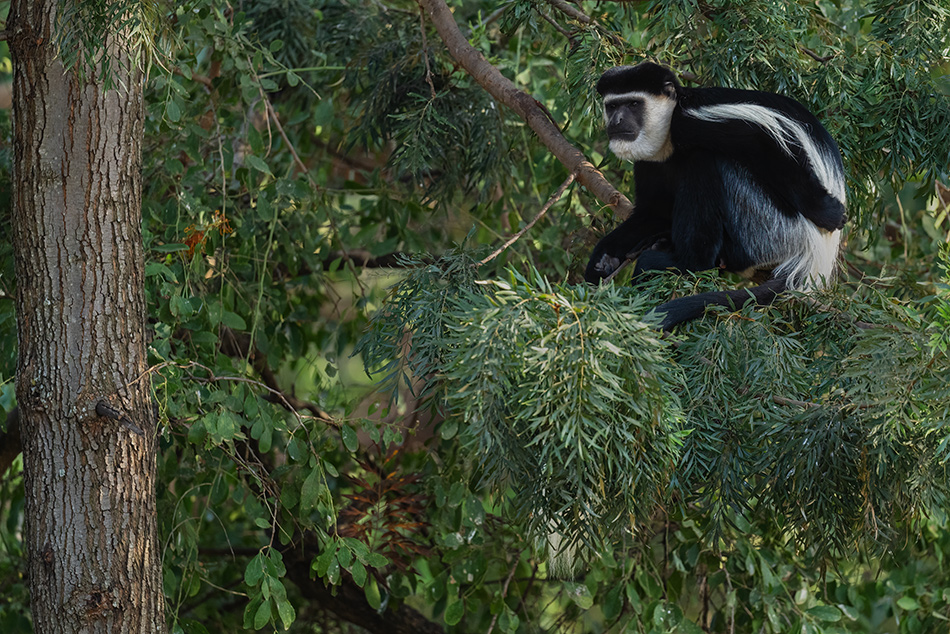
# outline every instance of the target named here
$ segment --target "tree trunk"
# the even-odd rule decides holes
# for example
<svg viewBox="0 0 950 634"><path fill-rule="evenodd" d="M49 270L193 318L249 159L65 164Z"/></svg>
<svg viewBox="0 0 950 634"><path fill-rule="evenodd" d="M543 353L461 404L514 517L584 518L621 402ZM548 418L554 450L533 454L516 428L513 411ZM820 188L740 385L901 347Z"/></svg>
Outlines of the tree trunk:
<svg viewBox="0 0 950 634"><path fill-rule="evenodd" d="M36 632L164 632L161 560L157 542L155 500L156 428L146 375L144 272L141 227L141 146L143 131L142 75L110 35L104 54L113 58L113 89L105 91L98 72L67 73L57 56L55 28L56 0L13 0L8 28L14 71L14 154L13 233L17 281L16 305L19 348L16 391L21 418L26 504L26 539L33 620Z"/></svg>

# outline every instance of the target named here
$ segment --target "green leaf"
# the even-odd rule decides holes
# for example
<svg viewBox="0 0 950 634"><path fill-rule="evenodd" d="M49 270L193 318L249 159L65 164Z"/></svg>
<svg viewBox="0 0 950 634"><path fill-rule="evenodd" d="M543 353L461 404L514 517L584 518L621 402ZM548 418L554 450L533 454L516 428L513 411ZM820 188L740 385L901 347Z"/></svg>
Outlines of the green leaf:
<svg viewBox="0 0 950 634"><path fill-rule="evenodd" d="M184 619L180 620L181 626L179 630L185 634L210 634L209 630L201 622L191 619Z"/></svg>
<svg viewBox="0 0 950 634"><path fill-rule="evenodd" d="M357 559L354 561L350 570L354 583L362 588L367 578L367 572L365 567L362 562Z"/></svg>
<svg viewBox="0 0 950 634"><path fill-rule="evenodd" d="M169 100L166 104L166 115L169 120L173 122L178 122L181 118L181 110L175 100Z"/></svg>
<svg viewBox="0 0 950 634"><path fill-rule="evenodd" d="M177 282L177 277L172 269L161 262L148 262L145 267L145 272L147 277L161 276L166 280L173 283Z"/></svg>
<svg viewBox="0 0 950 634"><path fill-rule="evenodd" d="M820 605L808 609L806 613L816 619L822 621L831 622L835 622L841 619L842 615L841 611L837 607L826 605Z"/></svg>
<svg viewBox="0 0 950 634"><path fill-rule="evenodd" d="M230 491L229 484L225 477L220 476L213 482L210 499L211 503L216 506L224 502L227 498Z"/></svg>
<svg viewBox="0 0 950 634"><path fill-rule="evenodd" d="M704 630L694 622L688 619L684 619L678 623L675 630L676 634L704 634Z"/></svg>
<svg viewBox="0 0 950 634"><path fill-rule="evenodd" d="M289 629L290 626L294 621L296 617L294 609L289 601L282 599L277 602L277 606L278 614L281 620L284 629Z"/></svg>
<svg viewBox="0 0 950 634"><path fill-rule="evenodd" d="M337 553L337 559L342 567L349 570L350 565L353 560L354 555L352 551L348 548L340 548Z"/></svg>
<svg viewBox="0 0 950 634"><path fill-rule="evenodd" d="M268 424L263 427L259 440L259 448L261 452L268 453L272 445L273 435L273 428Z"/></svg>
<svg viewBox="0 0 950 634"><path fill-rule="evenodd" d="M359 447L358 437L353 428L346 424L342 424L339 429L343 443L347 450L354 453Z"/></svg>
<svg viewBox="0 0 950 634"><path fill-rule="evenodd" d="M457 434L458 430L458 418L450 417L441 424L440 429L440 434L444 440L449 440Z"/></svg>
<svg viewBox="0 0 950 634"><path fill-rule="evenodd" d="M238 423L230 411L222 410L217 417L216 432L217 437L220 442L230 441L239 433L238 428Z"/></svg>
<svg viewBox="0 0 950 634"><path fill-rule="evenodd" d="M451 626L459 623L465 611L463 600L458 600L448 605L445 611L445 616L444 616L446 624Z"/></svg>
<svg viewBox="0 0 950 634"><path fill-rule="evenodd" d="M268 165L260 158L252 154L245 155L245 162L250 166L259 171L271 176L273 175Z"/></svg>
<svg viewBox="0 0 950 634"><path fill-rule="evenodd" d="M253 626L256 631L264 627L271 619L271 608L269 600L262 602L255 615Z"/></svg>
<svg viewBox="0 0 950 634"><path fill-rule="evenodd" d="M912 611L920 609L920 604L912 597L908 596L904 596L896 601L898 606L905 610Z"/></svg>
<svg viewBox="0 0 950 634"><path fill-rule="evenodd" d="M287 451L293 461L300 463L307 462L310 456L306 443L296 436L294 436L289 443L287 447Z"/></svg>
<svg viewBox="0 0 950 634"><path fill-rule="evenodd" d="M339 583L341 576L341 567L338 559L334 558L330 563L327 572L327 579L331 584L336 585ZM337 556L339 555L339 551L337 551Z"/></svg>
<svg viewBox="0 0 950 634"><path fill-rule="evenodd" d="M204 419L199 419L194 421L189 428L188 435L188 441L193 444L200 444L207 435L207 430L205 426Z"/></svg>
<svg viewBox="0 0 950 634"><path fill-rule="evenodd" d="M301 512L307 512L314 508L323 490L322 471L317 467L313 467L301 486L300 507Z"/></svg>
<svg viewBox="0 0 950 634"><path fill-rule="evenodd" d="M326 574L331 562L335 560L336 549L327 548L312 563L311 568L316 572L318 576L322 577L326 576Z"/></svg>
<svg viewBox="0 0 950 634"><path fill-rule="evenodd" d="M367 582L364 586L364 593L367 601L371 608L375 610L379 610L381 606L381 598L380 591L377 585L377 583L374 577L369 576Z"/></svg>
<svg viewBox="0 0 950 634"><path fill-rule="evenodd" d="M226 310L222 312L221 318L221 322L233 329L242 331L247 329L245 320L238 314Z"/></svg>
<svg viewBox="0 0 950 634"><path fill-rule="evenodd" d="M624 584L618 584L608 591L601 606L604 614L604 618L610 621L616 618L620 613L623 607L623 598Z"/></svg>
<svg viewBox="0 0 950 634"><path fill-rule="evenodd" d="M636 589L636 584L632 582L627 582L624 587L626 592L627 600L631 605L636 613L640 614L642 610L642 603Z"/></svg>
<svg viewBox="0 0 950 634"><path fill-rule="evenodd" d="M244 627L247 629L251 629L253 625L253 620L263 602L262 598L260 596L256 596L246 606L243 618Z"/></svg>
<svg viewBox="0 0 950 634"><path fill-rule="evenodd" d="M581 583L572 583L565 583L565 588L573 602L582 609L587 610L593 606L593 597L585 584Z"/></svg>
<svg viewBox="0 0 950 634"><path fill-rule="evenodd" d="M276 549L272 548L268 550L268 555L266 564L266 568L273 576L282 577L286 574L286 567L283 562L283 557L281 552Z"/></svg>
<svg viewBox="0 0 950 634"><path fill-rule="evenodd" d="M363 542L354 538L344 538L345 543L353 552L358 560L365 564L366 564L370 553L368 546Z"/></svg>
<svg viewBox="0 0 950 634"><path fill-rule="evenodd" d="M250 392L245 398L243 406L244 415L249 419L254 419L258 416L259 408L259 404L257 396ZM259 421L255 421L256 424Z"/></svg>

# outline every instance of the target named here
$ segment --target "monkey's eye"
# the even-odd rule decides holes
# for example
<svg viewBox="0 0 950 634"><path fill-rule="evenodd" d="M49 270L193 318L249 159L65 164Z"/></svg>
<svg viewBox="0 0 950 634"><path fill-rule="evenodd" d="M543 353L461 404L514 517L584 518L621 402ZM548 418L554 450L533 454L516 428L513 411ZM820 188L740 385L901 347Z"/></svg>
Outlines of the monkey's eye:
<svg viewBox="0 0 950 634"><path fill-rule="evenodd" d="M621 108L632 110L637 110L643 107L643 100L639 99L628 99L630 100L618 101L614 101L604 104L605 111L609 114Z"/></svg>

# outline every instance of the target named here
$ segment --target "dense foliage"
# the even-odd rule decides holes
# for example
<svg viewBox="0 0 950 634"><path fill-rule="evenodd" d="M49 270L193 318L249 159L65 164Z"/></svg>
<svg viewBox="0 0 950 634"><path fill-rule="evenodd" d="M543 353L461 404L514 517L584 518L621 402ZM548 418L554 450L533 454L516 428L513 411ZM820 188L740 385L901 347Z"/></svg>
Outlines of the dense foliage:
<svg viewBox="0 0 950 634"><path fill-rule="evenodd" d="M624 192L634 187L628 166L607 154L593 84L607 66L653 59L673 66L686 82L774 90L796 97L818 114L842 147L849 179L850 225L838 289L812 298L790 297L769 309L712 315L661 339L648 310L674 294L737 284L718 275L660 276L631 288L622 278L599 290L577 283L591 245L615 220L608 208L575 183L525 235L495 257L488 253L530 220L569 174L525 125L456 64L418 4L404 1L289 0L231 4L194 0L169 6L144 2L142 42L151 43L143 201L152 383L161 418L159 516L169 621L178 632L237 631L284 627L311 632L378 630L377 611L394 628L418 612L438 629L460 632L945 632L950 615L950 532L947 524L950 295L945 273L950 149L950 9L939 0L894 3L875 0L653 2L452 2L455 19L474 47L547 110L560 128ZM29 628L23 571L21 473L18 461L0 480L0 631ZM12 409L16 338L10 244L0 239L0 425ZM0 224L9 217L10 116L0 109ZM549 556L562 563L569 581L552 575Z"/></svg>

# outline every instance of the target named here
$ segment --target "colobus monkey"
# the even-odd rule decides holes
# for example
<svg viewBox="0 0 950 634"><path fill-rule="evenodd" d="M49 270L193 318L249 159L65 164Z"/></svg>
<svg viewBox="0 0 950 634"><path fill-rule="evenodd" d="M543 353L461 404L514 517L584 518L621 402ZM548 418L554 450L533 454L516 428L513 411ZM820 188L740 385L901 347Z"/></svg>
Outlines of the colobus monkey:
<svg viewBox="0 0 950 634"><path fill-rule="evenodd" d="M763 270L773 270L768 282L749 289L698 294L670 301L658 307L664 330L702 315L707 305L741 306L748 299L767 305L783 290L820 287L833 278L842 227L845 221L845 178L838 146L817 119L799 103L778 94L725 88L683 88L671 70L652 63L619 67L604 72L596 87L604 101L604 116L611 152L634 163L635 210L627 220L597 243L584 277L595 284L615 271L628 254L642 249L634 274L656 269L699 271L716 267L750 275Z"/></svg>

